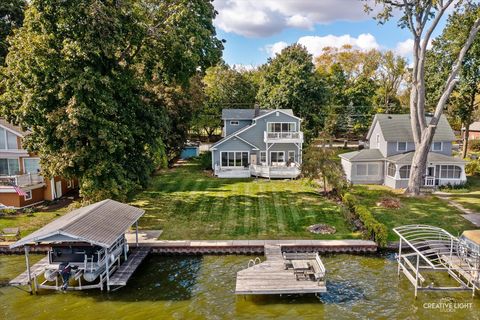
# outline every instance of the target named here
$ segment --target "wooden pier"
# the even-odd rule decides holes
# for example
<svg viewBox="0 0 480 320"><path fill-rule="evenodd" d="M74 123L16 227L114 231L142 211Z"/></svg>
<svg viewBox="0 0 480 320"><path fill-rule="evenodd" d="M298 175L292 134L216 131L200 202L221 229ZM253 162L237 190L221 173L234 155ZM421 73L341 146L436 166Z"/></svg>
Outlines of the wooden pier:
<svg viewBox="0 0 480 320"><path fill-rule="evenodd" d="M326 292L326 283L324 278L312 281L309 277L299 278L294 269L286 268L287 261L283 255L281 245L265 245L264 250L266 261L250 266L246 269L242 270L237 273L237 277L235 293L238 294L292 294L315 293ZM306 264L307 260L298 260Z"/></svg>
<svg viewBox="0 0 480 320"><path fill-rule="evenodd" d="M128 256L128 260L121 265L118 269L112 276L109 281L110 286L115 287L119 287L126 286L128 281L136 270L147 256L150 251L150 248L137 248L132 250L132 253Z"/></svg>
<svg viewBox="0 0 480 320"><path fill-rule="evenodd" d="M36 277L40 275L44 272L45 268L48 264L48 257L45 257L30 267L30 278L27 270L22 273L10 281L9 280L9 285L14 286L26 286L31 285L31 281Z"/></svg>

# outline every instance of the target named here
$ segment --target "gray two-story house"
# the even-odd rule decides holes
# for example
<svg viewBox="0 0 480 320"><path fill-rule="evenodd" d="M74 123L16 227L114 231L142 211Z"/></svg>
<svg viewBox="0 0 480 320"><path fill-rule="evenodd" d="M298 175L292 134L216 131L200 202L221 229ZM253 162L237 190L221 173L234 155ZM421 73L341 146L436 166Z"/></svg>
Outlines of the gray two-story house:
<svg viewBox="0 0 480 320"><path fill-rule="evenodd" d="M303 134L301 130L301 119L295 116L291 109L283 109L269 110L255 108L257 109L222 109L222 119L224 123L223 132L223 138L211 147L212 157L212 168L217 177L246 177L255 176L269 178L296 178L300 173L300 167L302 156Z"/></svg>
<svg viewBox="0 0 480 320"><path fill-rule="evenodd" d="M382 184L396 189L407 188L415 146L409 114L397 114L393 115L383 114L377 114L374 119L367 135L367 143L365 149L358 151L346 153L340 155L342 166L349 181L355 184ZM465 167L465 161L452 156L452 144L455 139L455 135L446 118L442 116L439 122L427 160L427 166L425 174L424 185L430 187L449 184L458 185L466 182Z"/></svg>

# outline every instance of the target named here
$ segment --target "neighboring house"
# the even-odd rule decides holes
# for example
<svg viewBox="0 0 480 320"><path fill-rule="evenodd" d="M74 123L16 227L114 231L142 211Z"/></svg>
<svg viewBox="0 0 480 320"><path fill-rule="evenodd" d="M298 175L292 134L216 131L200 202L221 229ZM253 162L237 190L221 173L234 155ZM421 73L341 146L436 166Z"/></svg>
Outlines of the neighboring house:
<svg viewBox="0 0 480 320"><path fill-rule="evenodd" d="M359 151L345 153L340 155L342 166L346 174L347 180L355 184L383 184L395 189L407 187L415 146L410 121L410 116L406 114L389 115L385 114L377 114L374 119L367 135L367 148ZM446 118L442 115L436 130L431 149L428 155L424 185L431 187L448 184L455 185L466 182L465 167L465 161L452 156L452 142L456 140L454 133Z"/></svg>
<svg viewBox="0 0 480 320"><path fill-rule="evenodd" d="M473 122L469 127L469 132L468 136L469 140L473 140L480 139L480 121L476 121L478 122ZM462 128L462 133L463 139L466 132L465 128Z"/></svg>
<svg viewBox="0 0 480 320"><path fill-rule="evenodd" d="M40 171L39 158L22 148L22 139L28 133L0 118L0 206L19 208L27 207L48 200L52 200L61 197L63 194L76 187L74 180L65 180L57 177L49 179L42 177Z"/></svg>
<svg viewBox="0 0 480 320"><path fill-rule="evenodd" d="M301 132L301 119L295 116L291 109L284 109L268 110L255 108L257 109L222 109L222 119L224 123L223 138L211 146L212 156L212 168L217 177L245 177L256 176L270 178L296 178L301 173L299 168L302 158L303 132Z"/></svg>

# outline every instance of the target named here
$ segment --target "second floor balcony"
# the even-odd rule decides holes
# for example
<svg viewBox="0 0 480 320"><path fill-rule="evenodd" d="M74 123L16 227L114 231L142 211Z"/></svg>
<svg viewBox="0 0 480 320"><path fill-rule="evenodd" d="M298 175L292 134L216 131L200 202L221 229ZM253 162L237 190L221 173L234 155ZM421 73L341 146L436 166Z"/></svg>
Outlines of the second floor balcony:
<svg viewBox="0 0 480 320"><path fill-rule="evenodd" d="M269 132L265 131L264 134L264 142L267 143L303 143L303 132Z"/></svg>
<svg viewBox="0 0 480 320"><path fill-rule="evenodd" d="M44 179L40 174L36 173L27 173L29 174L13 175L8 175L1 176L0 174L0 186L15 186L22 187L34 185L44 183Z"/></svg>

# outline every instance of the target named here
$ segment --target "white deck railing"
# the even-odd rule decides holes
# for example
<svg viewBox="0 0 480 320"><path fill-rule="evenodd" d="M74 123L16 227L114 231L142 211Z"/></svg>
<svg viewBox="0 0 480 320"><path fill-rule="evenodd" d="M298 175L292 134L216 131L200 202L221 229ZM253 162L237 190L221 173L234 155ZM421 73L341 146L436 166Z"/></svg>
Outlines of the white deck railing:
<svg viewBox="0 0 480 320"><path fill-rule="evenodd" d="M299 141L303 142L303 132L269 132L265 131L264 134L264 139L265 141L270 140L292 140Z"/></svg>
<svg viewBox="0 0 480 320"><path fill-rule="evenodd" d="M44 181L43 177L37 173L27 173L29 174L16 175L4 176L0 176L0 184L7 185L13 185L22 187L23 186L27 186L37 184L45 182Z"/></svg>

